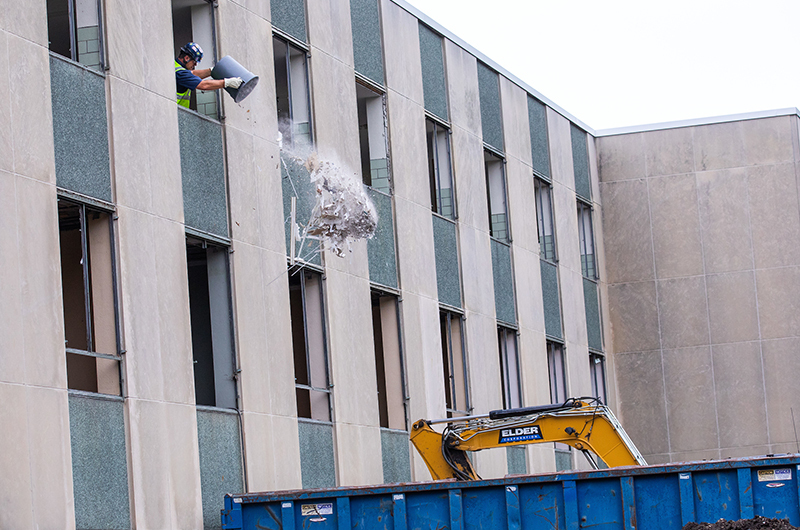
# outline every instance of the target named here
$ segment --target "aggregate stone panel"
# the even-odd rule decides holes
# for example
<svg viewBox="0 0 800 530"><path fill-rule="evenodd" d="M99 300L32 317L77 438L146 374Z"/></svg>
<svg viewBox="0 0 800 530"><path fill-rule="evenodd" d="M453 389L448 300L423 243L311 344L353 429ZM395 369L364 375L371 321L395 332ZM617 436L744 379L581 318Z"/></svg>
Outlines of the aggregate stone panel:
<svg viewBox="0 0 800 530"><path fill-rule="evenodd" d="M640 179L646 176L644 136L641 132L636 134L616 135L597 138L597 150L599 178L600 182L611 182L623 180Z"/></svg>
<svg viewBox="0 0 800 530"><path fill-rule="evenodd" d="M604 182L599 185L602 203L602 224L603 234L602 243L605 248L603 253L606 265L607 280L610 284L654 279L654 258L649 205L647 197L647 185L644 179L618 182Z"/></svg>
<svg viewBox="0 0 800 530"><path fill-rule="evenodd" d="M711 352L710 346L697 347L663 351L664 367L664 380L669 428L670 450L674 453L705 450L719 447L719 442L716 415L716 402Z"/></svg>
<svg viewBox="0 0 800 530"><path fill-rule="evenodd" d="M748 200L748 184L746 170L742 168L729 169L697 173L697 184L698 206L702 236L703 254L706 273L714 273L753 269L753 242L751 236L751 218Z"/></svg>
<svg viewBox="0 0 800 530"><path fill-rule="evenodd" d="M753 271L740 272L706 276L711 343L715 344L757 340L759 335L755 285L755 276Z"/></svg>
<svg viewBox="0 0 800 530"><path fill-rule="evenodd" d="M693 128L678 128L676 129L667 129L643 133L646 170L646 176L661 176L694 172Z"/></svg>
<svg viewBox="0 0 800 530"><path fill-rule="evenodd" d="M694 128L694 148L695 170L702 171L745 166L745 153L742 129L742 122L727 122L700 126Z"/></svg>
<svg viewBox="0 0 800 530"><path fill-rule="evenodd" d="M703 273L702 249L697 199L696 179L693 174L648 179L648 191L650 204L656 272L658 278L678 277Z"/></svg>
<svg viewBox="0 0 800 530"><path fill-rule="evenodd" d="M644 351L636 353L615 356L619 401L617 414L622 420L627 432L640 451L645 455L662 454L669 451L666 403L664 397L664 380L661 351Z"/></svg>
<svg viewBox="0 0 800 530"><path fill-rule="evenodd" d="M709 344L709 320L705 279L701 276L657 281L659 318L663 348L678 348L703 345Z"/></svg>
<svg viewBox="0 0 800 530"><path fill-rule="evenodd" d="M749 205L751 214L751 225L755 267L762 268L800 265L800 246L785 243L800 238L800 203L798 199L797 182L794 163L780 165L752 167L747 169Z"/></svg>
<svg viewBox="0 0 800 530"><path fill-rule="evenodd" d="M613 339L612 344L616 353L656 350L660 347L660 335L655 281L647 281L612 285L608 286L608 304Z"/></svg>
<svg viewBox="0 0 800 530"><path fill-rule="evenodd" d="M762 365L761 346L759 342L741 342L733 344L717 345L712 346L714 377L714 387L716 391L717 415L721 445L729 447L737 446L742 447L757 445L766 445L769 441Z"/></svg>
<svg viewBox="0 0 800 530"><path fill-rule="evenodd" d="M800 267L786 267L782 268L756 270L757 305L762 339L774 339L800 336Z"/></svg>
<svg viewBox="0 0 800 530"><path fill-rule="evenodd" d="M742 132L745 158L747 165L767 165L794 162L792 128L793 122L796 118L792 116L782 116L778 117L742 121Z"/></svg>
<svg viewBox="0 0 800 530"><path fill-rule="evenodd" d="M787 443L795 443L797 438L795 427L800 421L800 405L797 400L796 396L800 395L800 358L797 354L800 349L800 338L795 338L777 340L766 340L762 342L763 363L770 442L774 444Z"/></svg>

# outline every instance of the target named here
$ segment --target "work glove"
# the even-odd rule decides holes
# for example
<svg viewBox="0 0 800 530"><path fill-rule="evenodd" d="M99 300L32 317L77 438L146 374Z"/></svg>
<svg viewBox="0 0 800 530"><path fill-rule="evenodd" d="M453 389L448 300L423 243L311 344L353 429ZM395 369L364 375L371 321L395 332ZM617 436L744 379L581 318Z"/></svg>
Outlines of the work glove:
<svg viewBox="0 0 800 530"><path fill-rule="evenodd" d="M225 88L231 88L238 89L243 83L243 82L242 78L238 77L234 77L230 78L224 78Z"/></svg>

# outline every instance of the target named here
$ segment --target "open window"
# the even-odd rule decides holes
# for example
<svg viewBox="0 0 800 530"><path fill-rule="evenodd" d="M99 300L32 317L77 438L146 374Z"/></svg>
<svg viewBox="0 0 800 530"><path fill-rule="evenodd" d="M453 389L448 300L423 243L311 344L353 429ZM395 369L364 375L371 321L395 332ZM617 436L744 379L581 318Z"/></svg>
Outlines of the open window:
<svg viewBox="0 0 800 530"><path fill-rule="evenodd" d="M463 337L463 324L461 315L448 311L440 310L440 328L442 348L442 357L444 370L446 407L448 417L467 416L470 410L466 353Z"/></svg>
<svg viewBox="0 0 800 530"><path fill-rule="evenodd" d="M273 44L278 122L279 130L282 136L283 147L301 148L312 144L312 137L310 103L308 83L307 52L274 35Z"/></svg>
<svg viewBox="0 0 800 530"><path fill-rule="evenodd" d="M517 331L508 327L498 326L498 336L501 370L501 376L503 395L503 407L506 409L522 407L522 395L519 356L517 346Z"/></svg>
<svg viewBox="0 0 800 530"><path fill-rule="evenodd" d="M563 345L552 341L547 341L547 351L551 399L551 403L562 403L567 399L566 390L566 378L564 352Z"/></svg>
<svg viewBox="0 0 800 530"><path fill-rule="evenodd" d="M540 249L540 258L552 262L556 262L556 252L553 217L552 210L552 186L547 182L539 178L534 178L534 194L537 217L538 234Z"/></svg>
<svg viewBox="0 0 800 530"><path fill-rule="evenodd" d="M292 337L294 357L296 396L298 417L331 422L329 381L324 316L324 309L321 274L307 270L302 270L289 277Z"/></svg>
<svg viewBox="0 0 800 530"><path fill-rule="evenodd" d="M190 310L196 405L233 409L237 408L237 399L232 324L232 309L230 289L229 256L228 247L214 245L202 240L187 237L187 256Z"/></svg>
<svg viewBox="0 0 800 530"><path fill-rule="evenodd" d="M200 45L205 54L198 68L202 69L213 67L216 61L216 44L214 10L212 3L207 0L172 0L173 45L176 58L179 54L180 48L189 42L194 42ZM215 90L206 91L196 90L191 92L190 108L205 116L218 120L219 96L219 91Z"/></svg>
<svg viewBox="0 0 800 530"><path fill-rule="evenodd" d="M604 404L608 404L607 399L607 395L605 373L605 358L603 355L596 353L590 353L589 358L592 395L601 399Z"/></svg>
<svg viewBox="0 0 800 530"><path fill-rule="evenodd" d="M83 204L59 198L58 203L61 269L68 389L121 396L120 371L120 348L118 329L118 301L116 289L116 268L114 248L113 224L110 212L93 209Z"/></svg>
<svg viewBox="0 0 800 530"><path fill-rule="evenodd" d="M427 156L428 162L431 203L432 211L450 219L455 219L455 198L451 166L450 141L450 130L431 119L427 117L426 122Z"/></svg>
<svg viewBox="0 0 800 530"><path fill-rule="evenodd" d="M377 377L379 410L381 427L399 430L406 430L405 391L404 369L402 358L399 326L398 301L396 296L373 291L371 298L372 304L372 317Z"/></svg>
<svg viewBox="0 0 800 530"><path fill-rule="evenodd" d="M357 82L356 87L361 165L363 182L374 189L386 193L390 193L390 182L387 144L385 102L384 95L373 90L362 84Z"/></svg>
<svg viewBox="0 0 800 530"><path fill-rule="evenodd" d="M504 160L489 150L484 150L484 160L487 191L487 197L489 209L489 218L490 236L500 241L509 242L509 233L506 196L506 188L504 170Z"/></svg>
<svg viewBox="0 0 800 530"><path fill-rule="evenodd" d="M103 54L100 4L98 0L47 0L48 34L50 51L80 63L95 70L102 71L104 58Z"/></svg>
<svg viewBox="0 0 800 530"><path fill-rule="evenodd" d="M593 233L592 210L591 206L579 200L577 204L578 226L582 273L584 277L594 280L597 279L597 273L595 259Z"/></svg>

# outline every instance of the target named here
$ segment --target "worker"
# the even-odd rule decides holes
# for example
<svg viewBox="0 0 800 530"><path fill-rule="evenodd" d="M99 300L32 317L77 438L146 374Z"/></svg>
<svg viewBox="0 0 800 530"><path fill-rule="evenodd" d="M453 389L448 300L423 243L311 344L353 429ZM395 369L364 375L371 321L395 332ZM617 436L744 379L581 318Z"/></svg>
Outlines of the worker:
<svg viewBox="0 0 800 530"><path fill-rule="evenodd" d="M196 69L203 56L202 48L196 43L190 42L181 48L178 56L175 61L175 68L177 99L177 103L185 108L190 108L190 96L192 90L214 90L224 88L239 88L243 82L241 77L233 77L222 79L208 79L211 75L211 68Z"/></svg>

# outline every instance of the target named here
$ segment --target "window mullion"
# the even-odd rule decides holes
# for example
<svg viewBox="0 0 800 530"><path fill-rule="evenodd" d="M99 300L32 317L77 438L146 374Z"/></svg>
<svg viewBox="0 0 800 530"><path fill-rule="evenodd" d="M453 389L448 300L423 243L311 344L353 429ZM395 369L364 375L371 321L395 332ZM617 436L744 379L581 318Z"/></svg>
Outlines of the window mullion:
<svg viewBox="0 0 800 530"><path fill-rule="evenodd" d="M79 209L81 238L82 265L84 289L84 302L86 330L86 337L87 351L94 352L92 337L93 337L90 284L89 258L88 247L88 237L87 233L88 229L85 206L81 205Z"/></svg>

